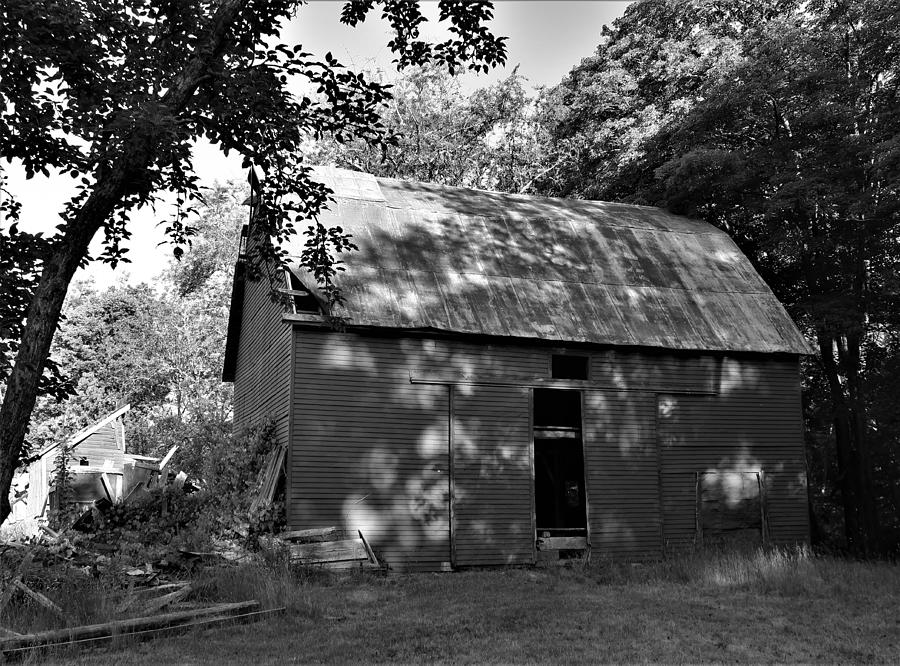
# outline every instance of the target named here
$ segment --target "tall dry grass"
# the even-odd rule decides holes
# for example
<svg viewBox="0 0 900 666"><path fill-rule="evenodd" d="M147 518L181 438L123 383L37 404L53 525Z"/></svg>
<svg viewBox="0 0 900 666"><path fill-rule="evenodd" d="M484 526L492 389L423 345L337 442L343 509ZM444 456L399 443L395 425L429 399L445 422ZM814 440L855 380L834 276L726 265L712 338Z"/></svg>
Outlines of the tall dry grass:
<svg viewBox="0 0 900 666"><path fill-rule="evenodd" d="M727 588L760 594L776 594L784 596L800 596L846 594L851 592L855 595L867 588L874 591L886 584L900 590L900 569L894 564L885 562L861 561L816 555L806 546L745 549L707 549L684 552L660 561L631 564L596 558L580 567L585 575L601 583L615 585L642 584L670 584L703 587Z"/></svg>

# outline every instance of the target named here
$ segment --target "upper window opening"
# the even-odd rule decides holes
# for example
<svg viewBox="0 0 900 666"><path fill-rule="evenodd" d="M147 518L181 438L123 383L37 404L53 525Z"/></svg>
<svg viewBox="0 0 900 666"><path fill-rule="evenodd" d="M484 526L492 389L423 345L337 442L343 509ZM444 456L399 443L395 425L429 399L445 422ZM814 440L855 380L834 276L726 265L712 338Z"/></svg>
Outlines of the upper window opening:
<svg viewBox="0 0 900 666"><path fill-rule="evenodd" d="M588 376L589 358L586 356L581 356L562 354L553 354L551 361L551 377L555 379L564 379L587 380Z"/></svg>
<svg viewBox="0 0 900 666"><path fill-rule="evenodd" d="M319 313L320 309L318 300L311 293L290 270L285 270L285 278L286 288L283 292L291 297L291 305L293 313Z"/></svg>

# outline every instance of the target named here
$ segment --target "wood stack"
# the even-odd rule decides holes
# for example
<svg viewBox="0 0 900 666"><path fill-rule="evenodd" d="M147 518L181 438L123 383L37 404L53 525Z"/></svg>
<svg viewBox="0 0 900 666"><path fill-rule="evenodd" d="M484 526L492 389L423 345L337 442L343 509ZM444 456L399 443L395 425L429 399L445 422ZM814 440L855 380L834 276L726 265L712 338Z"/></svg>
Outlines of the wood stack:
<svg viewBox="0 0 900 666"><path fill-rule="evenodd" d="M271 505L274 501L280 480L283 474L286 455L286 445L281 445L269 453L261 471L257 484L257 490L250 506L251 513L255 513L261 508Z"/></svg>
<svg viewBox="0 0 900 666"><path fill-rule="evenodd" d="M289 551L291 562L308 566L314 566L332 569L380 569L382 566L360 530L345 530L335 527L327 527L285 532L279 535L280 543Z"/></svg>

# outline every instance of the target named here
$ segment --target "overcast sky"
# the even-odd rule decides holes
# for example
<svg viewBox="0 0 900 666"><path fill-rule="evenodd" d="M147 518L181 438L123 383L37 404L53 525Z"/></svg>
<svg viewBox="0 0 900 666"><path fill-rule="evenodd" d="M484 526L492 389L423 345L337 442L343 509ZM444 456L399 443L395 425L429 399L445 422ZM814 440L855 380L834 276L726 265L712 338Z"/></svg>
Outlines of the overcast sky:
<svg viewBox="0 0 900 666"><path fill-rule="evenodd" d="M463 87L468 92L505 78L516 65L533 87L555 85L581 59L590 55L598 44L601 29L623 13L628 2L605 0L496 0L495 18L491 25L495 34L508 36L508 62L505 68L477 76L467 73L462 79ZM286 27L281 37L288 43L302 43L307 51L319 54L329 51L344 64L359 69L392 71L392 55L386 45L389 39L387 25L375 13L361 26L350 28L339 23L340 0L312 0ZM100 287L124 278L133 283L150 280L164 264L169 254L165 246L156 247L163 237L152 211L142 211L134 216L129 256L132 262L115 270L95 262L87 270ZM27 182L23 175L11 168L9 172L12 191L17 193L23 206L22 228L50 233L58 222L58 213L75 188L67 177L35 178ZM196 148L196 169L202 183L245 178L238 158L225 159L214 146L202 145ZM436 26L437 2L425 2L426 14L431 20L425 25L424 36L433 39L446 35ZM99 254L98 239L92 249ZM75 278L85 277L83 268Z"/></svg>

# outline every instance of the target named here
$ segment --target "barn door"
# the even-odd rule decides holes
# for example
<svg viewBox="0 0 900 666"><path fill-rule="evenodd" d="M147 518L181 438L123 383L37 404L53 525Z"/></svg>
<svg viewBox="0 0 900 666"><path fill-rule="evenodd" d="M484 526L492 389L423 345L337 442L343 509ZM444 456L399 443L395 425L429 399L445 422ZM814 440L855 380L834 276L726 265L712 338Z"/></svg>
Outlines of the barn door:
<svg viewBox="0 0 900 666"><path fill-rule="evenodd" d="M453 565L460 566L530 563L534 561L533 492L531 459L530 389L514 387L458 386L451 389L451 530Z"/></svg>

